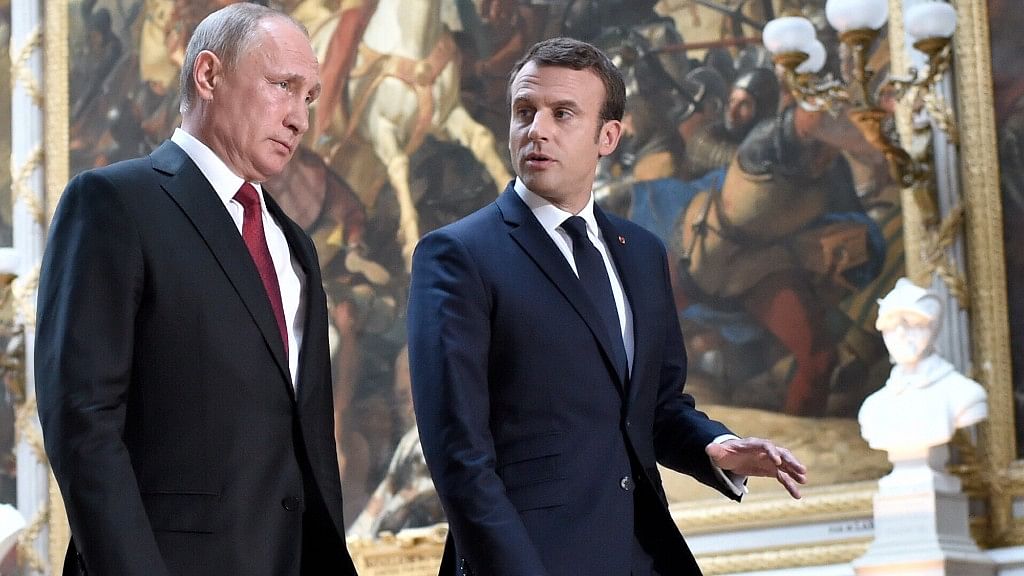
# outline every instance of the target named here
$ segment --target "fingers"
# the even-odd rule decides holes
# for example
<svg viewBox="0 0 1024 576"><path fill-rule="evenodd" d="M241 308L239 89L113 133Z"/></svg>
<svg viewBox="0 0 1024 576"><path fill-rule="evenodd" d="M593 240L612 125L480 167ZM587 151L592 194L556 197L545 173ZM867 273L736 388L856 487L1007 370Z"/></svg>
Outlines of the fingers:
<svg viewBox="0 0 1024 576"><path fill-rule="evenodd" d="M774 443L768 440L754 437L747 437L742 442L742 448L744 451L757 453L758 457L762 458L766 457L771 460L775 467L779 466L783 463L781 451Z"/></svg>
<svg viewBox="0 0 1024 576"><path fill-rule="evenodd" d="M774 463L777 467L782 465L783 461L782 456L778 447L773 443L764 439L765 448Z"/></svg>
<svg viewBox="0 0 1024 576"><path fill-rule="evenodd" d="M739 474L750 476L775 477L793 498L800 499L799 485L807 483L807 468L786 448L778 446L770 440L750 437L738 440L731 440L719 445L709 446L706 451L716 465Z"/></svg>
<svg viewBox="0 0 1024 576"><path fill-rule="evenodd" d="M807 469L788 449L780 448L779 450L782 457L782 462L779 466L783 468L799 482L802 484L806 482L806 477Z"/></svg>
<svg viewBox="0 0 1024 576"><path fill-rule="evenodd" d="M769 457L776 467L785 468L789 472L798 476L806 474L807 469L792 453L791 451L783 447L779 446L768 440L752 438L752 446L756 447L761 450Z"/></svg>
<svg viewBox="0 0 1024 576"><path fill-rule="evenodd" d="M787 448L773 447L779 456L779 463L775 475L777 479L794 499L800 499L801 495L798 485L807 483L806 468Z"/></svg>
<svg viewBox="0 0 1024 576"><path fill-rule="evenodd" d="M790 493L795 498L799 498L798 484L805 484L807 480L807 468L788 449L779 446L768 440L757 438L746 438L739 452L744 452L749 456L755 457L747 460L748 466L747 474L757 476L776 477Z"/></svg>
<svg viewBox="0 0 1024 576"><path fill-rule="evenodd" d="M776 477L779 482L794 499L800 499L801 495L799 489L798 482L802 484L804 482L796 480L792 477L783 469L779 469L777 472Z"/></svg>

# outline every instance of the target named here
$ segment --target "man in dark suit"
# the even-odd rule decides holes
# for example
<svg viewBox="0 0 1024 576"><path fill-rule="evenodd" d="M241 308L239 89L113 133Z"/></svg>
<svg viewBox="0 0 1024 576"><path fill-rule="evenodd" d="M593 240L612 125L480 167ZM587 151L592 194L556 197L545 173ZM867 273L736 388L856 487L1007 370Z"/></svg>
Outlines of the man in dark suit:
<svg viewBox="0 0 1024 576"><path fill-rule="evenodd" d="M334 437L325 297L313 243L259 185L285 168L308 125L308 106L319 94L318 65L304 29L283 14L252 4L235 4L210 15L197 28L187 48L182 76L182 127L150 156L82 173L68 184L54 218L40 279L35 363L39 409L47 452L66 505L72 536L64 573L107 576L355 574L344 540L341 488Z"/></svg>
<svg viewBox="0 0 1024 576"><path fill-rule="evenodd" d="M740 439L696 409L692 398L682 392L687 362L673 301L664 247L652 234L593 205L592 185L597 161L614 150L619 139L625 95L621 77L605 55L586 43L554 38L535 45L514 68L509 89L511 106L510 151L518 177L493 204L422 239L414 257L408 319L413 392L423 450L451 526L441 572L499 576L600 576L701 574L670 516L656 463L681 471L739 500L746 475L775 476L795 498L807 471L789 452L764 439Z"/></svg>

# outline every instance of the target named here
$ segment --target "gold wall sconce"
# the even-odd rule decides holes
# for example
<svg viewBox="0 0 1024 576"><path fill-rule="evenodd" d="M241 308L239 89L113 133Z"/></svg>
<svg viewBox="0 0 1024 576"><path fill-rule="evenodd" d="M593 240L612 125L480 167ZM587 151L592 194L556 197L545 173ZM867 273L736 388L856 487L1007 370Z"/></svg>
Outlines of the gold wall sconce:
<svg viewBox="0 0 1024 576"><path fill-rule="evenodd" d="M930 1L912 5L905 14L906 31L913 40L913 47L927 57L927 66L920 71L912 68L907 78L891 76L872 90L875 71L868 67L869 52L888 20L888 0L828 0L825 9L827 21L838 32L841 44L849 51L850 61L839 78L821 73L827 58L825 46L817 39L814 26L808 19L797 16L780 17L767 23L762 34L763 43L783 72L791 94L804 106L837 114L841 109L870 144L885 156L893 178L904 187L913 189L915 198L928 222L936 223L938 212L931 184L931 163L927 154L913 154L901 144L890 122L891 111L883 105L882 98L889 97L907 103L914 109L923 108L931 118L934 125L945 132L954 144L957 138L954 118L935 87L948 68L951 58L950 39L956 27L956 12L953 6L941 1Z"/></svg>

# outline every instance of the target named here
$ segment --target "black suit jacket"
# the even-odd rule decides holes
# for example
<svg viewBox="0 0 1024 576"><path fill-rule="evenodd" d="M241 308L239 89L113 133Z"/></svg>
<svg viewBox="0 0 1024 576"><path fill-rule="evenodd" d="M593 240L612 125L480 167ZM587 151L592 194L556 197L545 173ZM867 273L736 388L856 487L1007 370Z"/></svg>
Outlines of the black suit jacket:
<svg viewBox="0 0 1024 576"><path fill-rule="evenodd" d="M335 443L325 301L315 250L310 240L266 194L267 208L283 229L292 253L304 271L306 312L297 390L293 389L283 345L257 270L226 208L196 166L178 146L167 141L150 156L79 174L68 184L54 218L41 270L35 357L37 398L47 453L65 501L73 539L65 572L123 576L202 575L287 575L312 573L309 562L322 560L326 574L355 573L343 541L342 499Z"/></svg>
<svg viewBox="0 0 1024 576"><path fill-rule="evenodd" d="M408 319L413 392L423 450L449 520L451 535L443 573L463 567L478 575L504 576L581 574L619 576L631 573L634 537L640 538L669 574L699 574L699 569L669 515L656 462L688 474L734 497L718 480L703 449L727 429L695 409L692 398L682 392L687 362L672 296L664 247L653 235L630 222L594 211L633 311L635 351L631 380L623 383L616 374L606 331L567 261L510 185L494 204L422 238L414 257Z"/></svg>

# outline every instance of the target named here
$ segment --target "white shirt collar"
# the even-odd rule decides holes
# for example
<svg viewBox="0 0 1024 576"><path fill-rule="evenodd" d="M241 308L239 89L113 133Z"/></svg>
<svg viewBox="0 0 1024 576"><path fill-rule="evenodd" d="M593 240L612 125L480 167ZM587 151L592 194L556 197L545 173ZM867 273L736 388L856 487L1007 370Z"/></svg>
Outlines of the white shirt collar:
<svg viewBox="0 0 1024 576"><path fill-rule="evenodd" d="M515 191L527 205L545 230L550 234L559 229L562 223L573 214L561 209L535 193L529 190L520 179L516 178L514 185ZM602 238L594 213L594 197L592 192L587 203L577 215L583 218L587 225L589 235L595 238Z"/></svg>
<svg viewBox="0 0 1024 576"><path fill-rule="evenodd" d="M214 151L201 141L179 127L175 129L170 141L178 145L193 161L209 182L225 206L231 201L245 180L233 172ZM260 183L252 182L258 193L262 210L266 210Z"/></svg>

